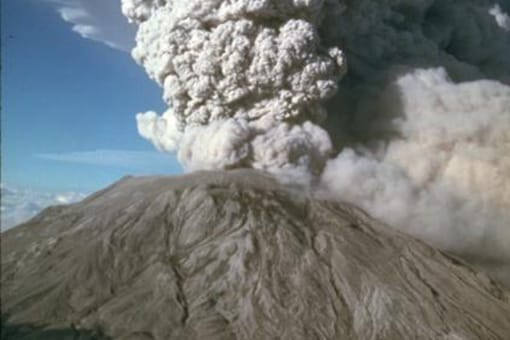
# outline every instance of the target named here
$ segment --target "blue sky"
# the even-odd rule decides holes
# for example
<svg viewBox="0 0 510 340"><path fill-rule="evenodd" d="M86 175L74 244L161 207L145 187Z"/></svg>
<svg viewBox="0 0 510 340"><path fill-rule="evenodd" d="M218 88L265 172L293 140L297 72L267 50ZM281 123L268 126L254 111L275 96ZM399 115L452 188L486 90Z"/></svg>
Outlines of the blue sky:
<svg viewBox="0 0 510 340"><path fill-rule="evenodd" d="M37 190L92 192L128 174L174 174L182 171L174 156L157 153L152 146L137 134L135 114L150 109L163 110L165 106L161 99L161 91L124 50L128 49L133 29L120 19L120 10L112 20L103 13L117 9L117 0L59 0L53 3L48 0L2 0L2 182ZM91 30L84 26L85 16L91 25Z"/></svg>

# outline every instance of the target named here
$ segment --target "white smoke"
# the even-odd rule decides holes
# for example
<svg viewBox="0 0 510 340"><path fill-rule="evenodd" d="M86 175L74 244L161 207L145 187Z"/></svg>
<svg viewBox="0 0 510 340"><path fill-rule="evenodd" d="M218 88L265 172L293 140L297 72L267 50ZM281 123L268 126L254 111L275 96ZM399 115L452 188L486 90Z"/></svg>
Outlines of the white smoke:
<svg viewBox="0 0 510 340"><path fill-rule="evenodd" d="M319 179L319 194L354 203L392 225L484 267L510 284L510 85L510 60L509 3L484 0L184 0L123 0L123 11L128 18L139 25L134 57L162 87L169 108L161 117L153 112L137 115L140 134L164 151L177 152L182 163L190 170L253 167L277 173Z"/></svg>

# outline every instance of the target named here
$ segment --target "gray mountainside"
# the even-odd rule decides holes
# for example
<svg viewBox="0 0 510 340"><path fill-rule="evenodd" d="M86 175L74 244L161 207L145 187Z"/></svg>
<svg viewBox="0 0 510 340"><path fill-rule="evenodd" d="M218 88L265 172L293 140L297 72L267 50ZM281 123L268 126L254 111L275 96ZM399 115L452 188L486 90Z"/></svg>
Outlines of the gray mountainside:
<svg viewBox="0 0 510 340"><path fill-rule="evenodd" d="M286 188L267 175L250 169L225 172L203 172L177 177L127 178L75 205L49 208L29 222L2 234L2 339L326 339L485 339L510 339L510 296L486 277L423 243L388 228L350 205L319 200L296 188Z"/></svg>

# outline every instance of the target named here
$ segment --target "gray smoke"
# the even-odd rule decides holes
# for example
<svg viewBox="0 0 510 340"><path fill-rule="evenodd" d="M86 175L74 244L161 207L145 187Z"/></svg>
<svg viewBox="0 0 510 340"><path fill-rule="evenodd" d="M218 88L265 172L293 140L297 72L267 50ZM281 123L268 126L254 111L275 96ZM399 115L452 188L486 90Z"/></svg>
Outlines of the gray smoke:
<svg viewBox="0 0 510 340"><path fill-rule="evenodd" d="M191 170L254 167L296 179L314 181L318 194L354 203L393 226L470 260L510 284L510 85L510 2L482 0L213 0L123 0L123 11L139 28L133 56L162 87L169 109L160 116L152 111L137 115L139 133L164 151L176 152L185 167Z"/></svg>

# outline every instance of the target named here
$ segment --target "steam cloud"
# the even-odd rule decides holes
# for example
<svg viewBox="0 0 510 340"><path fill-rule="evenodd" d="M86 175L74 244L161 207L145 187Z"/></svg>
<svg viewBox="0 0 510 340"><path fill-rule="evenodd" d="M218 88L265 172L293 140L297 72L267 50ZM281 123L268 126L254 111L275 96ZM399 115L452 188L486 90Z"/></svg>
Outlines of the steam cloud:
<svg viewBox="0 0 510 340"><path fill-rule="evenodd" d="M176 152L187 169L225 169L237 167L252 167L313 180L320 194L355 203L391 225L468 259L510 284L510 23L509 2L482 0L197 0L123 0L123 13L139 27L133 56L162 87L169 109L159 117L154 111L137 115L139 133L164 151Z"/></svg>

